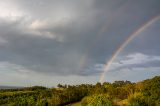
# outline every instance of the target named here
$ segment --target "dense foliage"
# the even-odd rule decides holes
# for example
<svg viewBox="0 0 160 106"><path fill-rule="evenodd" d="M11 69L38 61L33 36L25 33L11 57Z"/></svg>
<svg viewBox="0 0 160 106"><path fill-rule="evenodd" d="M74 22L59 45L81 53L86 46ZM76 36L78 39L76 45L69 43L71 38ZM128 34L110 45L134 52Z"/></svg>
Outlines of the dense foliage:
<svg viewBox="0 0 160 106"><path fill-rule="evenodd" d="M8 89L0 90L0 105L7 106L62 106L70 104L76 102L81 101L81 106L160 106L160 76L156 76L155 78L149 79L136 83L132 83L129 81L115 81L114 83L110 83L106 82L102 84L98 83L94 85L88 84L84 84L73 86L75 85L63 85L59 84L58 83L57 88L49 88L38 86L30 87L26 88L12 89Z"/></svg>

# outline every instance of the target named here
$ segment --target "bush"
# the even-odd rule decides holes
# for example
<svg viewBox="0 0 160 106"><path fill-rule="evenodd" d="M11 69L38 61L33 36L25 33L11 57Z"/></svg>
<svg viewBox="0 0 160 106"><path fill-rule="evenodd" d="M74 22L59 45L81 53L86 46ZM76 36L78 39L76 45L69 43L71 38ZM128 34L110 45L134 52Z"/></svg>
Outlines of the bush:
<svg viewBox="0 0 160 106"><path fill-rule="evenodd" d="M81 102L81 104L82 106L86 106L91 102L92 98L88 96L86 97L84 97Z"/></svg>
<svg viewBox="0 0 160 106"><path fill-rule="evenodd" d="M84 106L113 106L113 102L111 100L108 95L102 94L98 95L95 95L86 97L83 99L82 100L81 105Z"/></svg>
<svg viewBox="0 0 160 106"><path fill-rule="evenodd" d="M140 93L137 93L133 94L129 96L127 106L148 106L145 100L143 95Z"/></svg>
<svg viewBox="0 0 160 106"><path fill-rule="evenodd" d="M41 100L37 102L36 106L48 106L48 102L46 98L45 99L41 99Z"/></svg>

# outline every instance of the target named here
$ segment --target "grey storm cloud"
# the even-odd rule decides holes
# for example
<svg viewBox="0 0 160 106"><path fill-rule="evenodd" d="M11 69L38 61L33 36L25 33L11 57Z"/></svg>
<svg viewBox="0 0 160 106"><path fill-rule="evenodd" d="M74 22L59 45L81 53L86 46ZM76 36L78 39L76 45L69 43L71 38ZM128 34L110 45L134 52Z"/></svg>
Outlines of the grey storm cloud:
<svg viewBox="0 0 160 106"><path fill-rule="evenodd" d="M103 65L121 43L125 40L127 36L150 19L155 16L160 15L160 4L159 0L154 0L150 1L142 0L141 1L137 0L120 0L118 1L112 0L56 0L8 0L4 1L0 1L0 5L2 5L0 12L0 62L7 62L20 65L27 69L46 74L59 75L92 75L98 73L97 71L87 71L93 66L98 63ZM157 44L160 39L159 33L160 24L157 24L154 30L149 31L150 36L144 35L144 45L140 45L140 50L136 47L129 48L125 49L129 52L136 50L142 52L148 51L148 48L144 47L145 45L149 46L153 49L153 53L158 54L160 49ZM85 66L81 68L81 61L83 57L85 57L84 61ZM145 42L150 39L154 47L152 45ZM140 41L136 41L132 44L140 44ZM151 52L146 52L149 54Z"/></svg>

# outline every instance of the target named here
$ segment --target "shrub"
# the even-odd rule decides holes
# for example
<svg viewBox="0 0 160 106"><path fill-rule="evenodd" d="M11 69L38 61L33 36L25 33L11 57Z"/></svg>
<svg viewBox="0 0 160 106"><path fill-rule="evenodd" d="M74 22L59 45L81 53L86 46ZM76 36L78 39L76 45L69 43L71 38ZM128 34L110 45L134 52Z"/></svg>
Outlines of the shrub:
<svg viewBox="0 0 160 106"><path fill-rule="evenodd" d="M41 100L37 102L36 106L48 106L48 102L46 98L42 99Z"/></svg>
<svg viewBox="0 0 160 106"><path fill-rule="evenodd" d="M127 106L148 106L145 100L143 95L140 93L137 93L133 94L129 96Z"/></svg>
<svg viewBox="0 0 160 106"><path fill-rule="evenodd" d="M99 94L101 95L96 95L85 97L86 98L82 99L82 101L81 105L84 106L113 106L113 102L111 100L108 95L104 94Z"/></svg>

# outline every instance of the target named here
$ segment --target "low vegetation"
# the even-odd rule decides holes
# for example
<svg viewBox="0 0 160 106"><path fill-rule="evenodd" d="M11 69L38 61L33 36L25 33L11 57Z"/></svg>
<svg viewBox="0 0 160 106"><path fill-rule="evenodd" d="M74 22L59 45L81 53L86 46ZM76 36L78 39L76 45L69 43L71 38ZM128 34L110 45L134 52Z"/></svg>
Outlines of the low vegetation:
<svg viewBox="0 0 160 106"><path fill-rule="evenodd" d="M64 85L58 84L57 88L47 88L39 86L30 87L26 88L12 89L6 89L0 90L0 105L5 106L66 106L117 106L160 106L160 76L156 76L155 78L149 79L136 83L132 83L129 81L116 81L113 83L106 82L102 84L98 83L94 85L90 84L72 85Z"/></svg>

